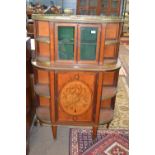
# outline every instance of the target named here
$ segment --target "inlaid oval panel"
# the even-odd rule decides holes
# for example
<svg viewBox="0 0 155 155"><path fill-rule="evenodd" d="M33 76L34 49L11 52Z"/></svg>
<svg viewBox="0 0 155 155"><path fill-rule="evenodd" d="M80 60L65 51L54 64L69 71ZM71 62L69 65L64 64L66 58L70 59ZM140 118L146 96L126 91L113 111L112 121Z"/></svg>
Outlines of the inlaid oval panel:
<svg viewBox="0 0 155 155"><path fill-rule="evenodd" d="M61 89L59 97L59 102L62 108L67 114L74 115L80 115L86 112L89 108L92 102L92 93L89 87L84 83L78 80L74 80L74 81L69 82Z"/></svg>

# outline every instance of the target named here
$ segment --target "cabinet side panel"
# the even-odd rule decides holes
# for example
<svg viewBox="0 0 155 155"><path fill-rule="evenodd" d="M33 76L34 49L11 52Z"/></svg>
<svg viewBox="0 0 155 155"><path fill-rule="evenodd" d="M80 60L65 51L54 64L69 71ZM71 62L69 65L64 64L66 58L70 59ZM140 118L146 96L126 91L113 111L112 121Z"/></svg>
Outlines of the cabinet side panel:
<svg viewBox="0 0 155 155"><path fill-rule="evenodd" d="M44 21L38 21L38 35L41 36L49 36L49 26L48 22Z"/></svg>
<svg viewBox="0 0 155 155"><path fill-rule="evenodd" d="M105 47L105 51L104 58L115 58L116 56L116 50L117 46L115 45L108 45L106 46Z"/></svg>
<svg viewBox="0 0 155 155"><path fill-rule="evenodd" d="M40 42L38 43L39 49L39 54L42 56L50 56L49 49L49 45L45 43Z"/></svg>
<svg viewBox="0 0 155 155"><path fill-rule="evenodd" d="M49 99L48 99L44 97L39 97L40 102L40 106L48 106L49 108Z"/></svg>
<svg viewBox="0 0 155 155"><path fill-rule="evenodd" d="M46 71L40 70L38 70L38 83L43 84L48 84L49 82L48 74L50 74Z"/></svg>
<svg viewBox="0 0 155 155"><path fill-rule="evenodd" d="M101 108L105 109L108 108L108 110L111 106L111 99L107 99L103 101L102 100L101 107Z"/></svg>
<svg viewBox="0 0 155 155"><path fill-rule="evenodd" d="M115 73L114 71L110 72L104 72L103 75L103 85L113 86L114 85Z"/></svg>
<svg viewBox="0 0 155 155"><path fill-rule="evenodd" d="M115 24L107 24L106 29L106 39L117 39L118 38L119 28L119 23Z"/></svg>

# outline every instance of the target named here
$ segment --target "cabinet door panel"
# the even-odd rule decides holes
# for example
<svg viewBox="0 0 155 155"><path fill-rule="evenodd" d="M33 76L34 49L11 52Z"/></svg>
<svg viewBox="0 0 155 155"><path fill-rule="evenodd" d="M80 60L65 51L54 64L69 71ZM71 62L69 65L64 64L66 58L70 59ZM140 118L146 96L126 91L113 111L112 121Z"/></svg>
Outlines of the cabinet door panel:
<svg viewBox="0 0 155 155"><path fill-rule="evenodd" d="M80 56L80 60L96 60L96 44L93 45L89 44L83 44L82 46L81 44L80 52L81 52Z"/></svg>
<svg viewBox="0 0 155 155"><path fill-rule="evenodd" d="M58 117L58 121L60 122L69 121L73 122L74 121L80 122L78 121L91 121L92 119L92 115L94 100L95 87L96 77L96 73L86 72L88 73L82 72L58 72L56 76L57 86L57 101ZM90 103L89 104L89 105L86 104Z"/></svg>
<svg viewBox="0 0 155 155"><path fill-rule="evenodd" d="M98 59L99 50L100 34L101 29L100 25L96 24L88 25L80 24L78 27L78 62L81 63L85 63L85 60L88 64L89 62L92 63L97 63Z"/></svg>
<svg viewBox="0 0 155 155"><path fill-rule="evenodd" d="M76 24L67 24L61 23L63 24L58 23L60 24L56 24L56 30L55 34L56 42L56 60L59 61L75 61L76 57L76 37L77 35Z"/></svg>
<svg viewBox="0 0 155 155"><path fill-rule="evenodd" d="M58 55L59 59L64 60L73 60L74 58L74 27L58 27L58 47L59 45L58 50Z"/></svg>

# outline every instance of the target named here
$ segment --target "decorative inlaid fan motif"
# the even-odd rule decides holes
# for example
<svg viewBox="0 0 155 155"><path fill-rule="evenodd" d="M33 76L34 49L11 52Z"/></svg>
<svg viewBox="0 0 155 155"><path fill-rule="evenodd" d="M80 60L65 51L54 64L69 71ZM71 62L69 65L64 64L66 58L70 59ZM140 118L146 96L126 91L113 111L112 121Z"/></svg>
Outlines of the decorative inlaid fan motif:
<svg viewBox="0 0 155 155"><path fill-rule="evenodd" d="M60 92L59 98L59 102L61 106L65 112L71 115L80 115L87 111L89 108L91 104L92 100L92 93L89 87L84 83L78 80L74 80L74 81L69 82L64 86Z"/></svg>

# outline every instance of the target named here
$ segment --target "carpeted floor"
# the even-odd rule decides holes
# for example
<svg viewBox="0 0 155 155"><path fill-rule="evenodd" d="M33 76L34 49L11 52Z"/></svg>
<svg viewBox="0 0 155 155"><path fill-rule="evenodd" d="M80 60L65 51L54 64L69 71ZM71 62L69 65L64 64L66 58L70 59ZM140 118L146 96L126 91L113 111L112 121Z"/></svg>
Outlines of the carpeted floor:
<svg viewBox="0 0 155 155"><path fill-rule="evenodd" d="M124 77L122 76L119 77L118 87L118 91L116 99L115 109L114 118L110 125L110 128L113 129L128 129L129 125L129 107L128 102L129 104L128 91L128 87L124 80Z"/></svg>
<svg viewBox="0 0 155 155"><path fill-rule="evenodd" d="M59 126L58 128L57 135L57 139L55 142L52 137L51 129L52 128L43 126L43 127L38 126L34 126L32 129L30 137L30 151L29 155L68 155L69 153L69 129L74 127L70 126ZM128 129L129 124L128 119L129 118L128 113L129 108L128 105L128 56L128 46L126 45L121 45L120 48L120 53L119 57L121 61L123 66L123 70L119 78L119 83L118 85L119 87L116 100L116 104L114 120L112 121L110 125L110 129ZM100 126L100 128L104 129L106 127L104 126ZM124 71L125 69L125 74L123 73Z"/></svg>
<svg viewBox="0 0 155 155"><path fill-rule="evenodd" d="M125 37L121 37L120 40L120 44L127 45L129 45L129 37L127 36Z"/></svg>
<svg viewBox="0 0 155 155"><path fill-rule="evenodd" d="M125 75L125 78L127 82L127 83L129 87L129 46L127 45L123 45L121 44L119 48L119 58L125 71L127 75L126 77Z"/></svg>
<svg viewBox="0 0 155 155"><path fill-rule="evenodd" d="M92 136L92 130L90 129L80 129L76 128L78 129L70 129L70 142L69 155L128 155L129 153L129 141L128 130L107 130L101 129L103 130L99 130L98 129L97 136L93 141Z"/></svg>

